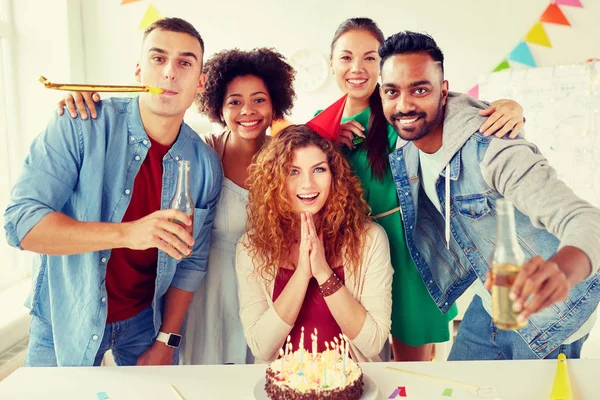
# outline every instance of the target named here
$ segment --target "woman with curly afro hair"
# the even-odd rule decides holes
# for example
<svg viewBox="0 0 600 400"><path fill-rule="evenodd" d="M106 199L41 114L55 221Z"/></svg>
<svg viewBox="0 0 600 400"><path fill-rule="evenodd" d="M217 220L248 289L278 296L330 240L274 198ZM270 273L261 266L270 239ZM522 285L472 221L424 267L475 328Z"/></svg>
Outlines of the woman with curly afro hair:
<svg viewBox="0 0 600 400"><path fill-rule="evenodd" d="M375 361L390 332L392 268L388 241L384 229L369 220L369 206L363 199L359 180L352 174L348 163L335 146L304 125L293 125L284 129L265 146L249 169L248 231L237 246L236 264L240 313L247 343L258 361L271 361L276 359L289 334L295 348L303 336L305 349L312 348L308 333L318 330L319 351L325 350L323 343L332 341L342 333L350 339L350 354L355 361ZM307 335L302 335L302 328L306 329Z"/></svg>
<svg viewBox="0 0 600 400"><path fill-rule="evenodd" d="M196 98L199 110L213 122L220 123L224 129L221 133L201 135L205 141L217 152L223 164L224 178L212 233L207 274L194 296L188 312L187 324L183 336L181 355L183 364L212 364L252 362L253 358L247 347L239 314L235 269L235 245L245 231L246 217L248 167L256 154L268 140L267 131L273 119L283 118L291 110L295 96L292 84L295 72L282 55L270 49L260 48L249 51L235 49L218 52L207 61L204 69L207 79L204 92Z"/></svg>

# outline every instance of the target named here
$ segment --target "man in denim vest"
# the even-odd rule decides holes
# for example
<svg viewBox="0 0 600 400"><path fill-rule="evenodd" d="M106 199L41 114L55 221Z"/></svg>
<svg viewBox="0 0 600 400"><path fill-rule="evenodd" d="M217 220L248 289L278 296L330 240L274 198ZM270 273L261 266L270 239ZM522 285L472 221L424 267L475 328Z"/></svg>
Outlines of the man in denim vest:
<svg viewBox="0 0 600 400"><path fill-rule="evenodd" d="M163 89L162 94L144 93L135 98L113 98L96 104L97 118L84 120L66 115L56 117L32 144L20 177L13 189L4 219L8 244L40 254L34 265L33 290L27 301L32 316L26 366L84 366L99 365L105 352L110 348L118 365L176 364L180 328L193 294L206 272L210 233L221 188L222 170L218 157L183 120L183 116L204 84L205 78L202 73L203 41L191 24L177 17L156 21L145 31L140 60L134 73L139 84ZM167 209L176 189L179 160L191 161L190 193L195 202L194 219L179 211ZM191 235L174 220L193 227Z"/></svg>
<svg viewBox="0 0 600 400"><path fill-rule="evenodd" d="M466 312L450 355L449 360L555 358L560 351L571 357L579 357L582 346L595 321L600 292L599 268L600 264L600 211L578 197L559 179L535 146L523 139L507 140L484 136L477 132L483 121L478 111L487 105L469 98L449 95L443 71L443 54L430 36L412 32L402 32L389 37L379 49L382 68L382 98L384 113L401 138L390 159L401 207L410 252L431 295L444 313L472 283L477 294ZM517 331L497 329L491 319L490 283L486 280L495 243L496 223L496 201L504 197L514 203L517 235L528 260L511 290L519 320L529 319L527 326Z"/></svg>

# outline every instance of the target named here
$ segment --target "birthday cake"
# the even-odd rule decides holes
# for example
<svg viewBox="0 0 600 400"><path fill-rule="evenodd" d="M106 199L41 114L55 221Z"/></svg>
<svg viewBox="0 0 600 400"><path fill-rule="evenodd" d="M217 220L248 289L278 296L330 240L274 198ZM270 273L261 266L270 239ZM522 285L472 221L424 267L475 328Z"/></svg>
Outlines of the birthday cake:
<svg viewBox="0 0 600 400"><path fill-rule="evenodd" d="M270 364L266 371L266 379L265 390L270 400L292 399L299 400L326 399L333 400L358 400L363 394L363 374L358 364L348 357L348 343L343 341L341 345L333 345L322 353L317 353L314 345L312 353L302 348L292 352L286 344L286 351L281 350L280 358Z"/></svg>

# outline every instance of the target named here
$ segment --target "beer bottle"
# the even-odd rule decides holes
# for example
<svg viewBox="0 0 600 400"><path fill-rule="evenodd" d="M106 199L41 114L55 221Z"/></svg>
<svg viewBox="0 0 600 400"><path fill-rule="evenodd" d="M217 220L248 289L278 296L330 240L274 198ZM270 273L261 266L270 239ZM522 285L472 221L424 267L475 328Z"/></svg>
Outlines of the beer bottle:
<svg viewBox="0 0 600 400"><path fill-rule="evenodd" d="M518 243L515 225L514 212L514 208L511 202L505 199L499 199L497 202L497 232L496 243L493 255L491 268L492 286L492 319L497 327L501 329L512 330L522 328L527 325L527 321L518 323L516 319L519 313L513 312L513 302L509 297L512 286L525 261L525 256Z"/></svg>
<svg viewBox="0 0 600 400"><path fill-rule="evenodd" d="M191 220L191 225L187 225L180 221L174 219L171 221L179 224L191 235L193 236L194 206L194 202L190 193L190 161L182 160L178 162L178 173L175 193L170 203L169 207L180 211L189 216ZM188 255L182 254L183 259Z"/></svg>

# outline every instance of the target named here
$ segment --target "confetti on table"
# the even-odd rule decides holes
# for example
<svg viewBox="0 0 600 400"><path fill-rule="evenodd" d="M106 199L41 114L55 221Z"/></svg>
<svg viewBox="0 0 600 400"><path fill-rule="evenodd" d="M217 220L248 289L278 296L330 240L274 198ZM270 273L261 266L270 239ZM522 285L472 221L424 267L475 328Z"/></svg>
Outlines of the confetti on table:
<svg viewBox="0 0 600 400"><path fill-rule="evenodd" d="M100 400L104 400L109 399L109 397L106 392L98 392L97 395L97 399Z"/></svg>
<svg viewBox="0 0 600 400"><path fill-rule="evenodd" d="M446 388L443 393L442 396L451 397L452 397L453 391L454 390L450 388Z"/></svg>

